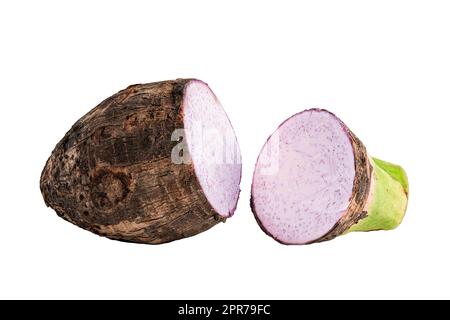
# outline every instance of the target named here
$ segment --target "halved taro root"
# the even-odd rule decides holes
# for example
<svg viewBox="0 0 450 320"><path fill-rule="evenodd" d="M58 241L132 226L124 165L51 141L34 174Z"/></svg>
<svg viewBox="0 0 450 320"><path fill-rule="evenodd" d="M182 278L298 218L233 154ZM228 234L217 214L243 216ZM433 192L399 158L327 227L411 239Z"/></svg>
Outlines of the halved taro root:
<svg viewBox="0 0 450 320"><path fill-rule="evenodd" d="M219 101L206 84L198 80L180 79L180 80L134 85L108 98L79 120L57 145L43 170L40 183L42 193L46 204L54 209L61 217L78 226L108 238L139 243L159 244L191 236L206 230L232 216L235 210L240 190L241 169L240 152L232 126Z"/></svg>
<svg viewBox="0 0 450 320"><path fill-rule="evenodd" d="M401 167L370 157L361 141L333 114L325 110L311 109L297 114L286 120L267 141L260 154L255 168L251 192L251 204L252 210L261 228L274 239L285 244L306 244L328 240L350 231L365 231L385 229L393 229L401 223L406 210L408 195L408 184L406 174Z"/></svg>

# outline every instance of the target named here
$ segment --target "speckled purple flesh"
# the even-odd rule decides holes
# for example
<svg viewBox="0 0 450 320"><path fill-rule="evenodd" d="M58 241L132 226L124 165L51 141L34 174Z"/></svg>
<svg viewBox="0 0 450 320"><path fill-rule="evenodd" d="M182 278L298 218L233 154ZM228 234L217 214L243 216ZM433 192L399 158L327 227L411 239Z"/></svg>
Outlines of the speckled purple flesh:
<svg viewBox="0 0 450 320"><path fill-rule="evenodd" d="M194 80L187 83L183 103L184 120L186 141L195 170L196 176L208 201L218 214L226 218L232 216L236 208L240 190L239 186L241 177L241 158L239 146L232 126L225 112L217 98L207 85L200 81Z"/></svg>
<svg viewBox="0 0 450 320"><path fill-rule="evenodd" d="M336 223L345 213L348 207L352 193L355 175L354 152L345 126L337 117L325 110L313 109L295 115L284 122L265 144L258 159L253 177L252 194L254 212L263 229L278 241L288 244L304 244L315 240L328 233Z"/></svg>

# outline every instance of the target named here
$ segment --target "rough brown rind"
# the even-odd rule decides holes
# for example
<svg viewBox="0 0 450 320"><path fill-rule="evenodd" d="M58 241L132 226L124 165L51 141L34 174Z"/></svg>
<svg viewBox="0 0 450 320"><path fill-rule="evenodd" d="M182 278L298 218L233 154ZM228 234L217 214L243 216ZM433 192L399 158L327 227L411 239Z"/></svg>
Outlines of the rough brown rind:
<svg viewBox="0 0 450 320"><path fill-rule="evenodd" d="M367 212L364 209L369 196L373 169L368 156L365 146L347 126L338 118L332 113L326 110L320 109L309 109L296 114L293 117L303 112L310 111L321 111L331 113L341 124L341 125L346 132L351 142L354 154L355 164L355 176L353 186L352 196L347 211L343 216L326 234L319 238L304 244L309 244L331 240L344 233L352 226L367 216ZM250 202L250 207L257 222L261 229L268 235L277 241L283 244L289 244L278 239L273 235L264 227L257 214L252 194L251 193ZM279 127L285 122L291 118L287 118Z"/></svg>
<svg viewBox="0 0 450 320"><path fill-rule="evenodd" d="M185 88L190 79L178 79L180 80L134 85L108 98L80 119L57 145L48 160L41 176L40 187L46 204L55 210L60 217L80 227L100 235L113 239L138 243L159 244L195 235L208 229L225 219L215 212L207 200L195 175L193 165L182 164L178 165L171 162L171 150L179 141L171 141L172 130L183 128L182 102Z"/></svg>

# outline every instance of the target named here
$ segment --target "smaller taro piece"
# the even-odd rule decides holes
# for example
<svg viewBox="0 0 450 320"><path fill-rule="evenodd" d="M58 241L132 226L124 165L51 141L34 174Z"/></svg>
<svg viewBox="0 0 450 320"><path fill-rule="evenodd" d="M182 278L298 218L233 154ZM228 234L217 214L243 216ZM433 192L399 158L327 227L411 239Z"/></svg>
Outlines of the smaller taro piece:
<svg viewBox="0 0 450 320"><path fill-rule="evenodd" d="M310 109L294 115L281 124L266 142L258 158L254 171L250 202L253 213L262 230L279 242L285 244L307 244L330 240L340 235L353 231L391 230L397 227L401 222L405 214L408 200L408 181L405 171L399 166L369 156L363 144L340 119L330 112L320 109Z"/></svg>
<svg viewBox="0 0 450 320"><path fill-rule="evenodd" d="M231 124L219 101L206 83L193 79L179 79L146 84L133 85L105 100L75 123L71 129L57 145L47 162L41 176L40 187L46 204L55 210L60 217L84 229L108 238L130 242L154 244L164 243L198 234L231 217L234 213L240 192L241 166L240 150Z"/></svg>

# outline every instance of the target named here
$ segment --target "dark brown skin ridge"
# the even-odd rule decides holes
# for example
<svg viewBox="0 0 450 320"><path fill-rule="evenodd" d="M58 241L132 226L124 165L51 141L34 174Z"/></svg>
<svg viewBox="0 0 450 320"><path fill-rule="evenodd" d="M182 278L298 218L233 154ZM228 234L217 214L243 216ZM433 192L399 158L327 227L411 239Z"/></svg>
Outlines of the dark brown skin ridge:
<svg viewBox="0 0 450 320"><path fill-rule="evenodd" d="M355 161L355 175L352 194L347 211L341 219L326 234L319 238L304 244L309 244L331 240L344 233L352 226L367 216L367 212L363 211L370 193L370 186L373 168L370 163L368 154L364 145L348 127L338 118L332 113L326 110L318 109L311 109L303 111L304 112L313 110L328 112L338 119L346 132L351 142L353 148ZM250 200L250 207L257 222L261 229L268 235L280 243L290 245L274 237L263 225L257 215L252 193L251 195Z"/></svg>
<svg viewBox="0 0 450 320"><path fill-rule="evenodd" d="M207 200L195 175L193 164L173 164L171 160L172 148L180 142L171 140L172 130L183 128L182 104L185 86L191 79L180 79L176 80L134 85L105 100L75 123L71 129L57 145L49 158L41 175L40 188L46 204L55 210L60 217L82 228L102 236L121 241L152 244L159 244L195 235L208 229L225 219L215 212Z"/></svg>

